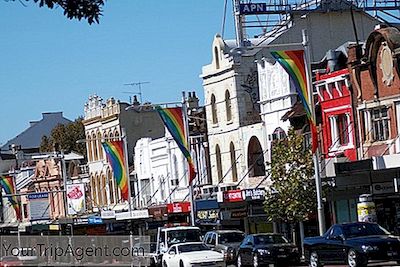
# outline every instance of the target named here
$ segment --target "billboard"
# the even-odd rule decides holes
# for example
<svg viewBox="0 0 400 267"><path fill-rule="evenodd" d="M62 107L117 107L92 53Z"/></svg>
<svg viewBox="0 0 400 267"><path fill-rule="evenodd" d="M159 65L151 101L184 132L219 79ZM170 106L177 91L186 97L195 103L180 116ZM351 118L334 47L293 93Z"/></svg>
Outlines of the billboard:
<svg viewBox="0 0 400 267"><path fill-rule="evenodd" d="M50 219L50 206L49 197L48 193L32 193L28 195L29 203L29 209L30 219L31 221L38 220L46 220Z"/></svg>
<svg viewBox="0 0 400 267"><path fill-rule="evenodd" d="M86 208L85 203L85 191L84 184L69 184L66 189L67 201L68 211L67 209L68 215L74 215L79 214L84 212Z"/></svg>

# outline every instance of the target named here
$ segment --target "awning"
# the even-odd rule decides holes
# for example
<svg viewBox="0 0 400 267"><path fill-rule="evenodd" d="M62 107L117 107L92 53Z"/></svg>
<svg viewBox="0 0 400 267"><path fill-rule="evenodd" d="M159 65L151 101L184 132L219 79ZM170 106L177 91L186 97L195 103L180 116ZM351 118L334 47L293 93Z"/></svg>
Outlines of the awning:
<svg viewBox="0 0 400 267"><path fill-rule="evenodd" d="M196 205L196 209L197 211L202 210L212 210L219 209L219 205L216 199L210 199L208 200L196 200L195 205Z"/></svg>

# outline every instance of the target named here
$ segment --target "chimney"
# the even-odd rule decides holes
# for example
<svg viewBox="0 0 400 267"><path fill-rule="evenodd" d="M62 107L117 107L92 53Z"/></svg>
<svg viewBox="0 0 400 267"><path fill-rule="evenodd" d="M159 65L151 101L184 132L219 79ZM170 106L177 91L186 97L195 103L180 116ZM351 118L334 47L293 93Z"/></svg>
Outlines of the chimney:
<svg viewBox="0 0 400 267"><path fill-rule="evenodd" d="M197 109L199 106L199 100L196 96L195 92L189 92L188 94L188 98L187 100L188 104L188 108L191 109Z"/></svg>

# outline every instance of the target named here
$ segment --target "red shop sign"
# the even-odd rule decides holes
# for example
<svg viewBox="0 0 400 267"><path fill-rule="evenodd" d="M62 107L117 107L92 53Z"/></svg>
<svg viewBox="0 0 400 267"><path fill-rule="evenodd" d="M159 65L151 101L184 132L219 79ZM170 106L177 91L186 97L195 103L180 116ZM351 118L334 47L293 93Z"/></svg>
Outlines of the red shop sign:
<svg viewBox="0 0 400 267"><path fill-rule="evenodd" d="M191 211L191 207L190 202L179 202L177 203L173 203L167 204L167 209L168 213L188 213Z"/></svg>
<svg viewBox="0 0 400 267"><path fill-rule="evenodd" d="M240 189L236 189L238 190L233 190L225 191L223 194L224 203L225 202L236 202L243 201L242 193Z"/></svg>

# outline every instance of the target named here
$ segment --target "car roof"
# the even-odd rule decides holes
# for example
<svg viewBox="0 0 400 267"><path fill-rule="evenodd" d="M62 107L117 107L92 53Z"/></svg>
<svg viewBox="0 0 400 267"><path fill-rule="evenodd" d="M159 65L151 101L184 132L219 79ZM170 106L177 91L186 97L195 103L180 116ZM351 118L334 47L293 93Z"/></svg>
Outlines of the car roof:
<svg viewBox="0 0 400 267"><path fill-rule="evenodd" d="M188 245L192 245L199 244L203 245L203 242L187 242L183 243L180 243L172 245L171 247L174 246Z"/></svg>
<svg viewBox="0 0 400 267"><path fill-rule="evenodd" d="M219 234L226 233L243 233L242 231L238 230L212 230L214 231L210 231L206 233L215 233Z"/></svg>
<svg viewBox="0 0 400 267"><path fill-rule="evenodd" d="M163 228L160 230L164 231L168 231L183 230L199 230L199 227L193 226L179 226L175 227L167 228Z"/></svg>
<svg viewBox="0 0 400 267"><path fill-rule="evenodd" d="M283 234L277 233L259 233L257 234L250 234L247 236L267 236L265 235L272 236L283 236Z"/></svg>
<svg viewBox="0 0 400 267"><path fill-rule="evenodd" d="M375 225L378 223L366 222L344 222L346 223L336 224L334 225L339 226L347 226L362 225Z"/></svg>

